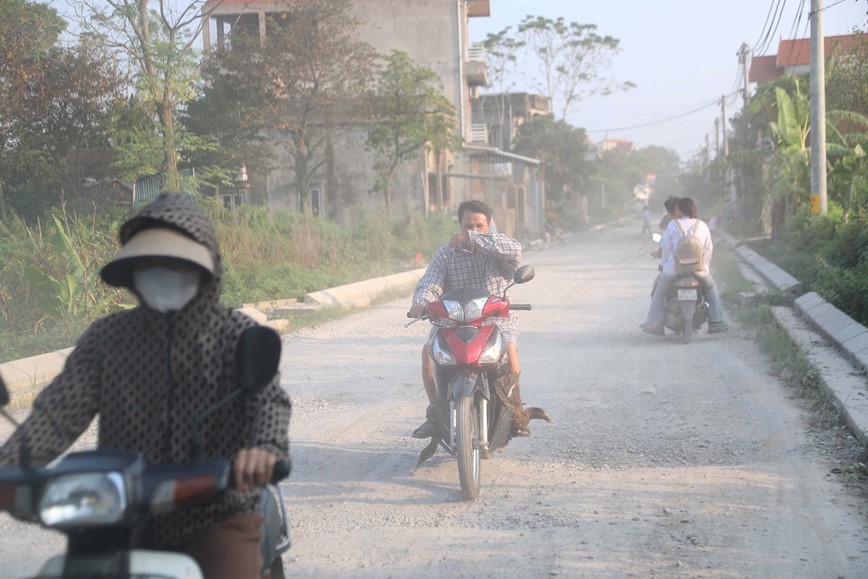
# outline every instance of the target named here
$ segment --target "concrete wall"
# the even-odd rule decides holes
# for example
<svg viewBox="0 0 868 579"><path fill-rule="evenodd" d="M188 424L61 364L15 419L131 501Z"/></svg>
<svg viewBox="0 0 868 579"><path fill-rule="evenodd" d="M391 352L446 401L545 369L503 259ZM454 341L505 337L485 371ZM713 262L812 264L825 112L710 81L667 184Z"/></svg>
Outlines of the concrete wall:
<svg viewBox="0 0 868 579"><path fill-rule="evenodd" d="M388 54L392 49L406 51L417 65L432 69L440 76L446 97L454 104L463 103L465 124L469 124L469 96L462 77L459 38L463 38L461 45L466 43L466 18L459 23L459 2L455 0L353 0L353 12L360 20L359 39L373 45L379 53ZM360 128L343 133L333 146L326 164L321 169L310 184L322 191L324 216L344 226L350 226L359 218L359 210L368 214L385 211L383 191L376 191L375 155L365 150L366 130ZM423 172L425 168L423 153L419 152L418 159L411 159L400 168L392 180L392 214L399 215L425 212ZM266 176L254 180L254 187L264 188L268 206L272 209L300 210L289 157L284 154L277 162L278 169L273 170Z"/></svg>

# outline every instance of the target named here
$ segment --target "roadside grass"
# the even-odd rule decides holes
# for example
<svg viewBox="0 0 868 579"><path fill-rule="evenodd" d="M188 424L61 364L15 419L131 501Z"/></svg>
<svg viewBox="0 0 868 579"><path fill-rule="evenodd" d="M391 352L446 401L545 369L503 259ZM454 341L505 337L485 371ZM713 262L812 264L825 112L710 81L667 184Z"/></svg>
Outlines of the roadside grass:
<svg viewBox="0 0 868 579"><path fill-rule="evenodd" d="M330 222L285 211L269 212L262 207L246 206L231 212L207 198L200 203L215 225L224 265L221 302L233 307L252 302L295 298L314 291L411 269L419 256L430 256L455 228L455 217L443 214L397 218L365 214L353 228L346 229ZM99 268L113 256L117 248L117 230L127 216L121 212L80 214L60 208L46 219L31 224L15 218L0 223L0 311L0 363L53 351L74 345L81 333L97 318L133 306L138 300L129 292L107 286L98 279ZM318 316L330 316L325 310Z"/></svg>
<svg viewBox="0 0 868 579"><path fill-rule="evenodd" d="M778 378L800 399L809 407L813 427L833 433L837 442L835 456L840 458L841 465L832 471L842 476L847 483L856 485L864 491L868 490L868 449L856 442L838 408L827 395L821 372L810 360L801 346L795 342L773 313L773 308L781 306L792 307L793 295L778 293L759 293L753 283L743 276L739 268L738 256L731 251L722 247L720 251L715 247L714 275L720 289L721 297L729 315L736 319L743 329L753 334L753 339L770 363L771 374ZM849 446L856 449L849 452L840 452Z"/></svg>

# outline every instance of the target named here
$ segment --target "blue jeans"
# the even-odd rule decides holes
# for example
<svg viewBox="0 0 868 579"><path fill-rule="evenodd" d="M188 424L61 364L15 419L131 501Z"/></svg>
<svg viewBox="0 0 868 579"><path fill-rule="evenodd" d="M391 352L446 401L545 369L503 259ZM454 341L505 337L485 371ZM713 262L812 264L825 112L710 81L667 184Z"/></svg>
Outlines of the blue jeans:
<svg viewBox="0 0 868 579"><path fill-rule="evenodd" d="M646 319L647 324L660 327L663 323L665 312L665 300L677 277L661 274L658 281ZM702 285L708 305L709 324L719 323L723 321L723 313L721 304L714 280L709 271L695 273Z"/></svg>

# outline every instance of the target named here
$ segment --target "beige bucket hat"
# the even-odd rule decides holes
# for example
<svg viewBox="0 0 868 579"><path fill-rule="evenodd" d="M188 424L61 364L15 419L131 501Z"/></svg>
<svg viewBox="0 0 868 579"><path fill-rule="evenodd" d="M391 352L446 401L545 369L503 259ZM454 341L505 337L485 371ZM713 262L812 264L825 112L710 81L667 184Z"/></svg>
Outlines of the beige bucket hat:
<svg viewBox="0 0 868 579"><path fill-rule="evenodd" d="M145 258L169 258L184 261L200 267L211 276L214 272L214 260L208 248L176 230L160 227L153 227L139 231L123 245L112 260L101 269L100 275L107 284L118 287L132 287L132 268L136 261Z"/></svg>

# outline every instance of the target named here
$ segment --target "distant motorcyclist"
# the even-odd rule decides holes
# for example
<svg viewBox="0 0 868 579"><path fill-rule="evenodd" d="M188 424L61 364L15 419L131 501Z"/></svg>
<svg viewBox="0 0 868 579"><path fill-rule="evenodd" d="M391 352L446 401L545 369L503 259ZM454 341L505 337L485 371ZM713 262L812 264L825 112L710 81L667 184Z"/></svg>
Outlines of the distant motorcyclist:
<svg viewBox="0 0 868 579"><path fill-rule="evenodd" d="M243 330L256 324L250 318L219 303L222 267L213 225L193 201L179 194L163 194L121 226L119 253L99 272L106 283L133 291L142 305L98 320L79 338L61 373L38 396L26 421L0 449L0 465L16 465L22 440L26 437L34 466L44 465L63 453L85 430L95 416L99 416L99 448L140 451L149 465L188 462L192 420L236 388L235 347ZM253 487L268 483L276 460L287 458L290 400L276 378L262 392L235 400L204 420L201 425L204 459L232 459L236 487L219 502L153 517L151 547L183 551L194 557L207 578L232 579L258 577L263 564L260 545L259 491Z"/></svg>
<svg viewBox="0 0 868 579"><path fill-rule="evenodd" d="M723 320L723 312L718 292L710 271L713 246L710 232L706 224L699 219L695 202L690 197L682 197L675 202L675 219L668 224L660 243L660 250L663 257L662 264L662 273L659 277L645 323L641 325L642 330L653 335L664 335L663 323L665 312L665 298L677 278L675 259L675 248L684 231L692 231L703 242L703 269L694 273L702 284L708 302L709 334L715 334L727 331L728 327Z"/></svg>

